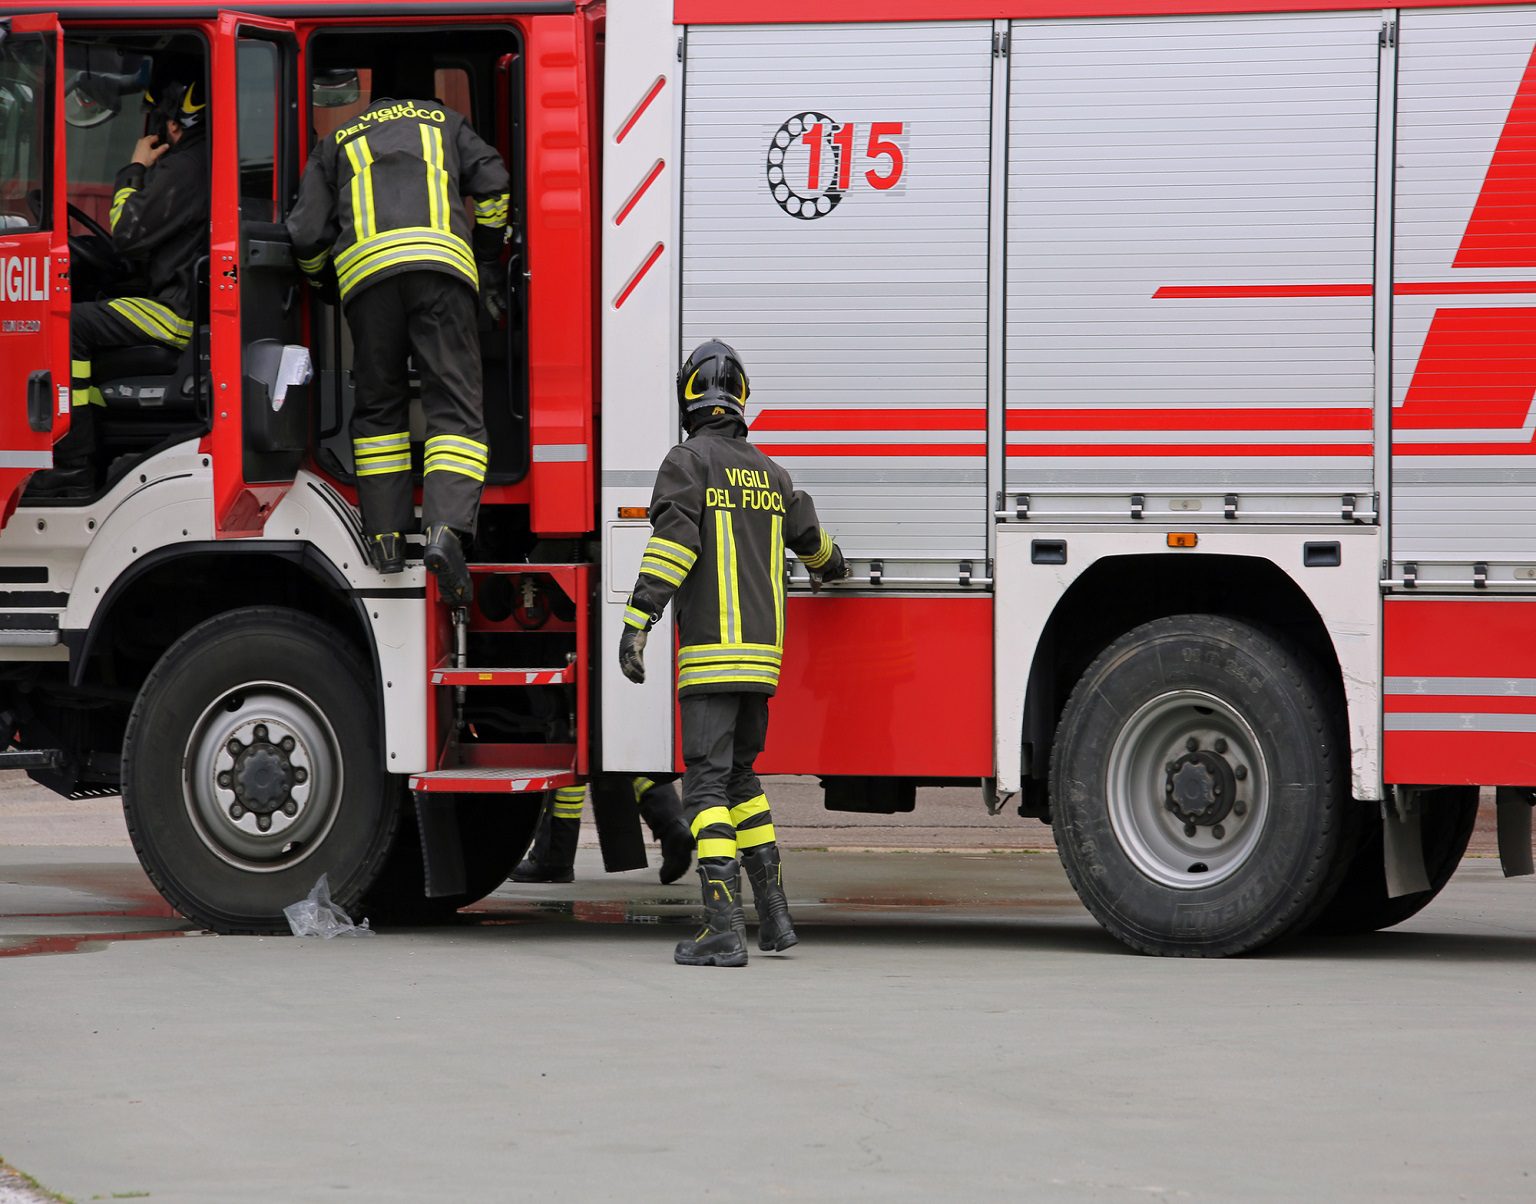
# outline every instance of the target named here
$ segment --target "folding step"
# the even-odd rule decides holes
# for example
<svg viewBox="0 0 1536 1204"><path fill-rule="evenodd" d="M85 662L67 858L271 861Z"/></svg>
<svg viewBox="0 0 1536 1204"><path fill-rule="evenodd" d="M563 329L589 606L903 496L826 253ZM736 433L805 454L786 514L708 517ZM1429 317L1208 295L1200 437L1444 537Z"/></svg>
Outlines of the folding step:
<svg viewBox="0 0 1536 1204"><path fill-rule="evenodd" d="M566 684L575 680L575 665L567 665L557 668L437 668L430 671L431 684L441 686L536 686Z"/></svg>
<svg viewBox="0 0 1536 1204"><path fill-rule="evenodd" d="M570 767L517 768L460 767L418 773L410 776L410 790L419 793L466 793L515 794L543 792L576 783L576 775Z"/></svg>

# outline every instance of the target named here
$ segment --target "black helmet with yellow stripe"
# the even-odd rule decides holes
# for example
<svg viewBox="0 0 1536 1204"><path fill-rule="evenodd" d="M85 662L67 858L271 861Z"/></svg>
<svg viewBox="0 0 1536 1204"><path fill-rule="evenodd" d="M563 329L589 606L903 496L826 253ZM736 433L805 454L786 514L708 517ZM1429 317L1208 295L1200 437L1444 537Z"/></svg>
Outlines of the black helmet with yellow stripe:
<svg viewBox="0 0 1536 1204"><path fill-rule="evenodd" d="M712 338L693 350L679 371L676 379L678 403L685 420L700 417L700 411L720 412L721 408L744 418L746 401L750 395L749 381L739 356L729 344Z"/></svg>
<svg viewBox="0 0 1536 1204"><path fill-rule="evenodd" d="M185 82L174 79L165 79L155 83L144 92L144 106L153 116L154 123L163 138L165 125L174 120L186 132L198 128L207 117L207 101L203 85L199 81Z"/></svg>

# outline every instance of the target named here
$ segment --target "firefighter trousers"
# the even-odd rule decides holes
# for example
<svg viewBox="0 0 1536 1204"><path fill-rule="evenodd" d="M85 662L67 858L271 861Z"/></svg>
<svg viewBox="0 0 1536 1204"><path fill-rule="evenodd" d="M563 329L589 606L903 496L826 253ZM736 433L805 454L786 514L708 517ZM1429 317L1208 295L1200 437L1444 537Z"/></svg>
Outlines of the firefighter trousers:
<svg viewBox="0 0 1536 1204"><path fill-rule="evenodd" d="M684 765L683 812L696 841L698 860L736 857L739 852L775 842L770 808L753 764L766 743L769 695L745 692L693 694L680 698Z"/></svg>
<svg viewBox="0 0 1536 1204"><path fill-rule="evenodd" d="M71 370L71 421L70 430L55 447L56 462L78 461L90 457L96 448L95 412L106 404L93 378L93 356L104 350L157 343L179 350L188 345L191 323L160 303L146 298L121 298L105 303L84 302L71 305L70 320Z"/></svg>
<svg viewBox="0 0 1536 1204"><path fill-rule="evenodd" d="M420 378L422 407L427 429L423 467L423 526L446 524L459 532L472 535L488 462L475 291L460 278L427 270L402 273L369 285L350 297L345 308L354 343L353 374L356 390L351 426L359 499L367 535L408 531L413 517L407 361L413 363Z"/></svg>

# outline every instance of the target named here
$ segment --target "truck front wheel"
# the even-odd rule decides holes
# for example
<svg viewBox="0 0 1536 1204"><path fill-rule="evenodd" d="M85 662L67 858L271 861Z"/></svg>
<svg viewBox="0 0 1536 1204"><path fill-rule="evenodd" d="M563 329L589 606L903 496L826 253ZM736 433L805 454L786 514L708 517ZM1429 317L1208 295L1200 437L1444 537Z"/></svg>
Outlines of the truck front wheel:
<svg viewBox="0 0 1536 1204"><path fill-rule="evenodd" d="M1060 722L1051 765L1053 830L1064 869L1086 907L1109 932L1138 951L1161 954L1223 957L1255 949L1310 920L1335 890L1359 836L1348 792L1348 749L1337 705L1302 653L1280 639L1240 621L1206 614L1163 618L1132 630L1099 655L1073 690Z"/></svg>
<svg viewBox="0 0 1536 1204"><path fill-rule="evenodd" d="M282 908L305 897L322 872L328 875L333 900L350 912L379 875L401 819L402 790L382 768L374 687L363 659L344 637L301 612L260 606L222 614L192 629L167 651L145 682L129 718L124 740L121 792L130 835L143 868L167 900L189 919L221 933L287 931Z"/></svg>

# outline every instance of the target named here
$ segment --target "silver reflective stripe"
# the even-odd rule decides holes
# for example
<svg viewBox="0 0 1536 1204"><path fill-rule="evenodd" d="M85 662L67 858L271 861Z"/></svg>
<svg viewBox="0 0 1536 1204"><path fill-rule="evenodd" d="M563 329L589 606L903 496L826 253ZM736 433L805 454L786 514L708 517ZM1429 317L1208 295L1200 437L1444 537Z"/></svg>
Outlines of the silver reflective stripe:
<svg viewBox="0 0 1536 1204"><path fill-rule="evenodd" d="M604 471L602 475L602 483L604 487L633 487L654 488L656 471L616 471Z"/></svg>
<svg viewBox="0 0 1536 1204"><path fill-rule="evenodd" d="M588 449L586 444L545 444L533 446L533 459L534 463L547 462L585 462L588 458Z"/></svg>
<svg viewBox="0 0 1536 1204"><path fill-rule="evenodd" d="M1464 677L1387 677L1384 681L1384 692L1388 695L1436 695L1536 697L1536 679L1524 678Z"/></svg>
<svg viewBox="0 0 1536 1204"><path fill-rule="evenodd" d="M53 460L51 449L41 451L0 451L0 467L43 468L52 468Z"/></svg>
<svg viewBox="0 0 1536 1204"><path fill-rule="evenodd" d="M1536 733L1536 715L1517 715L1410 713L1389 713L1384 718L1384 730L1389 731L1412 732L1441 732Z"/></svg>

